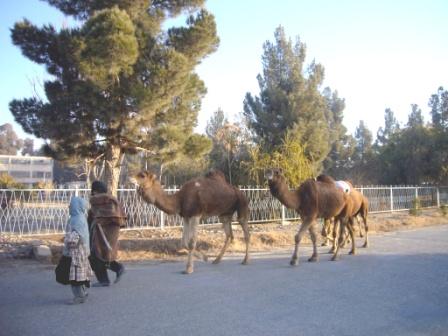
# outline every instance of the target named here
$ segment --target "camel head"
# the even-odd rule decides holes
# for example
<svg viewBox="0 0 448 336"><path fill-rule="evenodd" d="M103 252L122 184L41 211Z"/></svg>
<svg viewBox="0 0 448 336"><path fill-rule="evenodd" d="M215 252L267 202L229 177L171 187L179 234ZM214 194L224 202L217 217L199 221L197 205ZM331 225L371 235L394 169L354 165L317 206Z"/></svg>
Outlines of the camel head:
<svg viewBox="0 0 448 336"><path fill-rule="evenodd" d="M265 178L267 179L269 183L274 182L280 181L284 181L283 172L281 168L272 168L265 171Z"/></svg>
<svg viewBox="0 0 448 336"><path fill-rule="evenodd" d="M147 200L151 203L155 203L156 195L155 190L156 186L160 189L160 184L158 180L156 175L149 171L142 171L133 177L129 180L137 185L137 192Z"/></svg>

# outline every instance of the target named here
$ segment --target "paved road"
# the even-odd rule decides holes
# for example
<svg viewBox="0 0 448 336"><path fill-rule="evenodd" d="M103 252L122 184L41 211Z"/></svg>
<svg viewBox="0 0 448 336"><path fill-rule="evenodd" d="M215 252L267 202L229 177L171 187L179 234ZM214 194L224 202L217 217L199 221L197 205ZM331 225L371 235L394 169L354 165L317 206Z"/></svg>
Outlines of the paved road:
<svg viewBox="0 0 448 336"><path fill-rule="evenodd" d="M289 267L290 250L286 253L258 255L249 266L239 265L240 258L226 258L220 266L197 262L196 273L187 276L180 273L184 267L184 263L136 263L127 265L128 271L121 283L109 288L92 288L88 304L72 306L66 304L71 297L70 288L54 283L52 269L27 265L21 269L5 267L0 271L0 336L53 335L118 335L122 336L147 335L187 336L216 335L246 336L253 335L314 335L373 335L404 335L408 336L425 335L448 336L448 225L424 229L373 236L371 249L359 251L357 256L343 255L340 261L332 263L323 248L320 263L306 263L306 259L311 253L309 248L304 248L299 267Z"/></svg>

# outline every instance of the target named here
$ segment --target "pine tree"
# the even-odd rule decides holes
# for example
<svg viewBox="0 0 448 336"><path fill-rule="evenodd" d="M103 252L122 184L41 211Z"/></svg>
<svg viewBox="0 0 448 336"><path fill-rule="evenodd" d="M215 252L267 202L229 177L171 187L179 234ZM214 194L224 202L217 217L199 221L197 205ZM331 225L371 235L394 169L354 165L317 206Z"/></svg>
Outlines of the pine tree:
<svg viewBox="0 0 448 336"><path fill-rule="evenodd" d="M437 93L433 94L430 99L428 104L431 109L432 125L436 128L441 129L448 130L448 91L443 88L444 87L439 87Z"/></svg>
<svg viewBox="0 0 448 336"><path fill-rule="evenodd" d="M294 44L285 35L284 28L280 27L275 30L275 42L266 41L263 46L264 53L262 57L263 75L257 75L260 91L260 96L253 96L247 92L244 102L244 114L250 128L258 138L257 142L263 142L265 151L270 151L280 146L288 130L294 132L305 147L305 153L308 159L314 163L315 170L319 170L322 162L330 151L331 137L327 118L329 114L327 102L320 89L324 76L324 69L320 64L313 62L305 69L304 63L306 54L306 47L298 38Z"/></svg>
<svg viewBox="0 0 448 336"><path fill-rule="evenodd" d="M372 168L374 155L372 143L372 134L365 124L362 119L355 131L355 136L354 136L356 143L353 155L353 168L351 172L351 180L356 184L361 184L370 183L372 180L372 176L374 172Z"/></svg>
<svg viewBox="0 0 448 336"><path fill-rule="evenodd" d="M96 0L45 0L51 5L80 20L80 27L57 30L51 25L36 27L27 20L16 23L12 31L13 43L20 47L24 55L34 62L45 65L48 72L54 79L45 82L46 102L34 97L10 102L10 110L26 132L49 141L47 152L60 159L76 158L94 161L100 158L105 160L105 180L113 193L116 191L120 169L124 154L145 150L158 162L172 162L182 153L192 155L191 149L207 147L207 138L196 135L191 138L202 98L207 90L194 70L204 57L215 51L219 43L214 17L202 7L204 0L133 0L118 0L111 2ZM165 20L182 14L187 14L186 26L164 29Z"/></svg>
<svg viewBox="0 0 448 336"><path fill-rule="evenodd" d="M384 128L382 127L379 128L377 134L376 146L383 146L387 144L387 142L392 135L400 129L399 123L398 122L394 115L393 111L389 108L388 107L385 111L384 117L385 125L384 123Z"/></svg>
<svg viewBox="0 0 448 336"><path fill-rule="evenodd" d="M329 130L331 147L328 155L323 162L324 171L325 173L338 179L347 179L347 172L352 168L352 158L355 147L355 140L351 135L347 134L347 130L343 123L343 111L345 108L345 100L340 98L337 91L333 92L329 88L325 88L323 93L327 103L327 119Z"/></svg>
<svg viewBox="0 0 448 336"><path fill-rule="evenodd" d="M422 112L420 108L419 108L417 104L411 104L411 112L408 117L408 121L407 126L411 128L416 127L423 127L424 123Z"/></svg>

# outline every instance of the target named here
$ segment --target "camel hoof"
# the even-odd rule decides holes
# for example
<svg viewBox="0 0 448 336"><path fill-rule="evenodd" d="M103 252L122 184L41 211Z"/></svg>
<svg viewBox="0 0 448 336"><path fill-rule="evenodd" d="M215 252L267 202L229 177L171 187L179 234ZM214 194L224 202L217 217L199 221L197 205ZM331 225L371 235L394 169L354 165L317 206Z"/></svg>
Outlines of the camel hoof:
<svg viewBox="0 0 448 336"><path fill-rule="evenodd" d="M244 259L242 262L242 265L248 265L249 263L248 259Z"/></svg>
<svg viewBox="0 0 448 336"><path fill-rule="evenodd" d="M217 259L219 258L215 259L212 263L212 264L216 264L215 265L220 263L221 259Z"/></svg>
<svg viewBox="0 0 448 336"><path fill-rule="evenodd" d="M352 250L349 252L349 255L356 255L356 252Z"/></svg>
<svg viewBox="0 0 448 336"><path fill-rule="evenodd" d="M290 265L293 266L297 266L298 264L298 259L293 259L290 261Z"/></svg>
<svg viewBox="0 0 448 336"><path fill-rule="evenodd" d="M333 256L331 259L331 261L337 261L339 258L337 256Z"/></svg>
<svg viewBox="0 0 448 336"><path fill-rule="evenodd" d="M309 258L308 261L309 262L317 262L318 261L318 257L317 256L313 256Z"/></svg>
<svg viewBox="0 0 448 336"><path fill-rule="evenodd" d="M326 242L325 242L320 245L322 246L328 246L330 245Z"/></svg>
<svg viewBox="0 0 448 336"><path fill-rule="evenodd" d="M193 272L193 268L188 268L181 273L185 274L192 274Z"/></svg>
<svg viewBox="0 0 448 336"><path fill-rule="evenodd" d="M364 248L368 248L369 246L369 244L367 243L365 243L361 246Z"/></svg>

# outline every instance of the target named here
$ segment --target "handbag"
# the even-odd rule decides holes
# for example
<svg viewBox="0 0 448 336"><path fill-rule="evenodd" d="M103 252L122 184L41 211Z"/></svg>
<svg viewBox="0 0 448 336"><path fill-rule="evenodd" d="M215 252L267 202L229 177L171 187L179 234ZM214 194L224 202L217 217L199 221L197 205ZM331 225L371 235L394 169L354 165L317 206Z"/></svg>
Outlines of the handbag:
<svg viewBox="0 0 448 336"><path fill-rule="evenodd" d="M67 285L71 282L69 281L71 262L71 257L66 256L62 255L55 269L56 282L57 282L63 285Z"/></svg>

